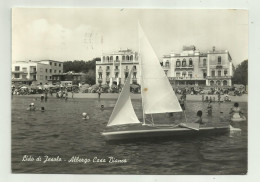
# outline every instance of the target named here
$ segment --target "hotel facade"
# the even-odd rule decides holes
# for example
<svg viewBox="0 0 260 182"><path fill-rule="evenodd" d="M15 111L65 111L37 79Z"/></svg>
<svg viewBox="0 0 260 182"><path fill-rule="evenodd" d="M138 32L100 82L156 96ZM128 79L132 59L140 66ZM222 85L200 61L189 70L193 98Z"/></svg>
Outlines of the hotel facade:
<svg viewBox="0 0 260 182"><path fill-rule="evenodd" d="M233 74L233 68L232 59L228 51L216 50L214 46L212 50L205 53L196 50L195 46L184 46L182 53L171 53L168 55L164 55L162 65L164 70L172 85L177 86L183 85L206 86L232 86L232 81L231 81Z"/></svg>
<svg viewBox="0 0 260 182"><path fill-rule="evenodd" d="M21 84L25 84L29 85L33 84L38 85L38 84L42 85L48 83L48 84L52 83L52 75L55 74L59 73L63 73L63 63L58 61L48 60L36 61L32 61L28 60L30 61L17 61L16 63L12 64L12 81L15 85L17 83Z"/></svg>
<svg viewBox="0 0 260 182"><path fill-rule="evenodd" d="M131 69L133 68L133 72L132 77L130 83L133 84L140 84L140 71L137 52L133 52L132 50L128 49L124 50L120 50L116 52L102 54L101 60L96 62L96 83L99 84L107 84L111 86L113 84L117 85L122 84L124 83L129 74Z"/></svg>

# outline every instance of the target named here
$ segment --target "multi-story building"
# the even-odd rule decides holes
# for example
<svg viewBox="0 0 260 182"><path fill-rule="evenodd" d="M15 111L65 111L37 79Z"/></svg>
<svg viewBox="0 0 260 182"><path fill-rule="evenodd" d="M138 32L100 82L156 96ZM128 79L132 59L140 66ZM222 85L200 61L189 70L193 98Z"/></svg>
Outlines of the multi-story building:
<svg viewBox="0 0 260 182"><path fill-rule="evenodd" d="M28 60L30 61L17 61L16 63L12 64L12 82L14 83L29 84L27 85L34 84L42 84L51 83L52 81L52 75L58 73L63 73L63 63L61 62L50 60L36 61L32 61Z"/></svg>
<svg viewBox="0 0 260 182"><path fill-rule="evenodd" d="M165 55L163 58L162 66L172 85L177 86L181 85L208 86L231 86L232 84L231 80L233 73L233 66L231 57L228 51L216 51L214 46L212 51L208 51L206 54L196 50L195 46L184 46L182 53L170 53L169 55Z"/></svg>
<svg viewBox="0 0 260 182"><path fill-rule="evenodd" d="M72 85L77 85L82 82L82 77L86 74L82 73L79 73L70 72L66 73L62 73L54 74L52 76L52 83L57 85L58 84L65 85L63 86Z"/></svg>
<svg viewBox="0 0 260 182"><path fill-rule="evenodd" d="M132 50L128 49L124 50L120 50L116 52L103 54L101 58L101 61L96 62L96 83L101 84L105 84L105 83L110 85L115 84L117 85L121 83L123 84L128 76L131 69L133 68L133 72L131 80L132 85L133 84L139 84L140 82L140 71L137 52L133 52Z"/></svg>

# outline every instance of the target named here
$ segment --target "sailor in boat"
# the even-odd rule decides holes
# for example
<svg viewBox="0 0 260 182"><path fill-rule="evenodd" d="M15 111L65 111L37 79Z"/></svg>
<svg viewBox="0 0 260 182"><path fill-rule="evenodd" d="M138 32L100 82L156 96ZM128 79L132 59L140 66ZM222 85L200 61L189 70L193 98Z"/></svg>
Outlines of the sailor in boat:
<svg viewBox="0 0 260 182"><path fill-rule="evenodd" d="M243 113L240 108L238 103L234 103L234 107L232 108L231 109L230 114L232 114L232 117L230 118L237 119L243 118Z"/></svg>

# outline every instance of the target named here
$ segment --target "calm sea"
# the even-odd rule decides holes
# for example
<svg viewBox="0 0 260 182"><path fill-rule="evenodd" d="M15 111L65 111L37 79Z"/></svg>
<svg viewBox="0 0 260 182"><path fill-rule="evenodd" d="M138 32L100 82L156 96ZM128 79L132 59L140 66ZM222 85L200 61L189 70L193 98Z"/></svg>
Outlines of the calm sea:
<svg viewBox="0 0 260 182"><path fill-rule="evenodd" d="M97 174L247 174L247 122L237 123L234 127L242 129L242 133L219 135L215 136L193 137L174 140L159 140L123 142L110 143L105 141L99 133L104 130L116 100L76 99L70 99L66 101L54 98L49 98L47 102L42 102L31 97L25 96L13 96L12 101L12 171L15 173L42 173ZM204 110L203 117L204 122L217 122L220 110L224 112L224 116L228 118L228 112L234 103L213 103L213 118L208 118L205 112L208 104L199 102L194 102L188 101L186 107L187 120L193 119L198 109ZM26 111L26 109L31 102L35 103L36 107L45 107L46 112L36 111ZM132 100L134 107L138 116L142 117L141 104L141 100ZM247 103L239 103L246 116L247 116ZM86 112L90 115L90 120L82 120L82 112ZM105 105L106 109L102 111L100 108L101 103Z"/></svg>

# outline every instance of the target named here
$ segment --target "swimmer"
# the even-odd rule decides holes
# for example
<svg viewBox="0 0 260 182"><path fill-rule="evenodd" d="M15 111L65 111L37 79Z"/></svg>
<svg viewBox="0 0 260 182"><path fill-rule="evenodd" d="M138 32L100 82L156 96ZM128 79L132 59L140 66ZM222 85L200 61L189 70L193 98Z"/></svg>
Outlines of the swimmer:
<svg viewBox="0 0 260 182"><path fill-rule="evenodd" d="M28 107L27 110L34 111L36 110L36 106L35 108L34 103L32 103L29 105L29 109Z"/></svg>
<svg viewBox="0 0 260 182"><path fill-rule="evenodd" d="M81 119L88 120L89 119L89 115L88 117L87 113L83 112L85 113L82 113L83 118Z"/></svg>
<svg viewBox="0 0 260 182"><path fill-rule="evenodd" d="M195 122L196 123L203 124L202 119L202 112L200 109L197 113L197 118Z"/></svg>
<svg viewBox="0 0 260 182"><path fill-rule="evenodd" d="M45 108L43 107L41 107L41 112L44 112L45 110Z"/></svg>
<svg viewBox="0 0 260 182"><path fill-rule="evenodd" d="M208 112L209 117L210 116L212 116L212 107L211 102L210 100L207 108Z"/></svg>

